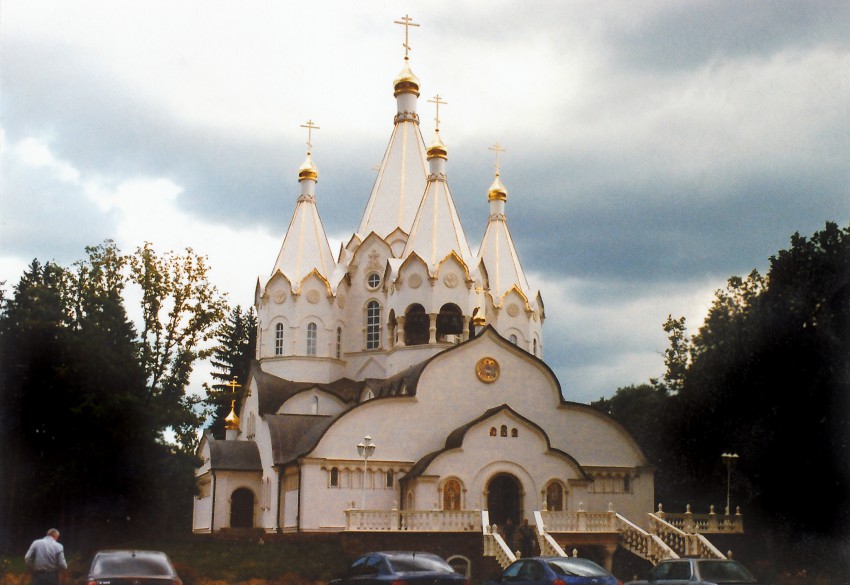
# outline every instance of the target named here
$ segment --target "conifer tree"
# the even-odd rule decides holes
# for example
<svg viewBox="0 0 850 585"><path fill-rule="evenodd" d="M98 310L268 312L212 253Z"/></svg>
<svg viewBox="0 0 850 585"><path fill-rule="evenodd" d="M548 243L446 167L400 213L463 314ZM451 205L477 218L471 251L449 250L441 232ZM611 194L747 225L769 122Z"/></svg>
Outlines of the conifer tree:
<svg viewBox="0 0 850 585"><path fill-rule="evenodd" d="M214 369L211 375L218 382L207 388L207 398L205 402L212 412L212 419L208 428L217 439L224 439L224 419L230 411L232 400L240 401L246 386L251 363L255 356L257 320L252 307L243 312L240 306L235 306L216 331L216 343L211 360ZM234 379L238 385L236 393L230 384Z"/></svg>

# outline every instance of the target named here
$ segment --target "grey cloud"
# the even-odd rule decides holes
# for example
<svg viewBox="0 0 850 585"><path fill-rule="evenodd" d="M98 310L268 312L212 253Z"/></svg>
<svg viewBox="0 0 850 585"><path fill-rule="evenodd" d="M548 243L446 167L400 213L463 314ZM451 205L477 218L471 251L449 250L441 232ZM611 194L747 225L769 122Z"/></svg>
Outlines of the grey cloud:
<svg viewBox="0 0 850 585"><path fill-rule="evenodd" d="M837 44L846 46L848 25L850 25L850 4L825 0L814 0L803 2L796 0L762 0L751 2L740 2L732 0L715 0L694 2L671 2L649 19L642 20L637 26L619 26L607 30L606 39L616 48L615 61L618 67L635 67L648 70L667 71L689 69L715 59L751 56L765 57L775 52L789 48L806 49L819 44Z"/></svg>

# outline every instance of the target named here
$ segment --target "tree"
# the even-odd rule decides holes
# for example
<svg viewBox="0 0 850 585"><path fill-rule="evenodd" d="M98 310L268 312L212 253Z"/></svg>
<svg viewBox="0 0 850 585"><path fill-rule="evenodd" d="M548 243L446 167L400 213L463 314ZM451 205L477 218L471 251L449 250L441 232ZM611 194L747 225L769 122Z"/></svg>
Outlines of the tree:
<svg viewBox="0 0 850 585"><path fill-rule="evenodd" d="M142 289L142 301L141 362L145 371L149 393L148 401L156 406L158 417L157 425L161 432L171 430L182 449L192 451L196 439L195 431L201 424L203 414L198 407L201 399L186 394L190 374L197 360L208 357L212 350L205 344L213 338L216 326L223 317L226 309L226 300L209 281L206 258L198 255L189 247L182 256L169 251L161 256L157 255L150 243L144 243L129 260L131 281Z"/></svg>
<svg viewBox="0 0 850 585"><path fill-rule="evenodd" d="M188 528L194 485L194 459L185 445L200 424L193 399L186 396L189 372L223 311L224 300L208 282L205 262L190 251L184 256L158 257L148 245L131 258L123 255L110 241L86 249L87 258L69 268L33 261L0 309L0 441L3 446L0 470L0 533L9 539L0 546L18 545L46 526L58 524L77 533L77 545L94 545L111 534L131 529L142 534L179 525ZM124 296L132 274L143 278L144 335L138 334L125 309ZM174 429L183 443L177 446L163 439L168 429Z"/></svg>
<svg viewBox="0 0 850 585"><path fill-rule="evenodd" d="M220 383L207 388L207 398L205 402L212 411L212 421L208 427L215 437L220 439L224 438L224 418L229 414L232 400L239 402L246 386L251 363L256 353L257 320L252 307L244 312L238 305L229 314L227 318L218 328L216 334L217 345L214 347L211 362L214 369L211 376ZM236 394L229 384L234 379L241 388Z"/></svg>

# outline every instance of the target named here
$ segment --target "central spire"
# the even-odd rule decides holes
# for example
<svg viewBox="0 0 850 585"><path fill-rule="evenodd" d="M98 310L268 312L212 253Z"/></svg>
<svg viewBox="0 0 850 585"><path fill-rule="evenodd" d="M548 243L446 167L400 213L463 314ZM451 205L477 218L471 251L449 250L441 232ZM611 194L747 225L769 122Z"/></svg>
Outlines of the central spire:
<svg viewBox="0 0 850 585"><path fill-rule="evenodd" d="M406 15L393 23L405 26L404 50L404 65L401 72L394 81L394 96L397 102L397 110L394 120L394 128L386 152L378 170L378 174L357 233L364 238L372 232L385 240L393 233L391 245L397 254L403 249L405 239L410 230L426 184L427 172L425 145L419 126L419 118L416 112L417 100L420 94L419 80L411 71L409 65L409 27L420 27Z"/></svg>

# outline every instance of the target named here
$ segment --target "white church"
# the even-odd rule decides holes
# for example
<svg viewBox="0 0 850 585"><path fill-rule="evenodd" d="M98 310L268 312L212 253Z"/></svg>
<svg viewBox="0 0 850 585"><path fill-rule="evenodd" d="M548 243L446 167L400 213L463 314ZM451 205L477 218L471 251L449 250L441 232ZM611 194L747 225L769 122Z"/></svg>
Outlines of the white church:
<svg viewBox="0 0 850 585"><path fill-rule="evenodd" d="M309 150L297 174L300 187L289 226L270 272L259 280L254 295L259 327L256 358L242 399L227 419L226 441L203 436L197 451L204 464L196 471L200 491L194 502L193 531L206 534L247 527L271 533L367 531L467 531L481 534L504 563L514 554L492 526L525 520L536 527L544 552L557 552L556 533L607 534L589 541L604 544L608 558L616 546L661 547L644 529L653 510L654 476L639 446L619 423L588 405L573 402L546 362L542 332L546 314L540 293L529 286L508 223L508 193L497 167L490 191L460 195L479 198L488 225L474 253L456 210L449 178L449 154L438 125L426 144L417 112L421 86L406 57L392 88L397 104L389 141L370 193L358 228L334 256L320 218L319 173Z"/></svg>

